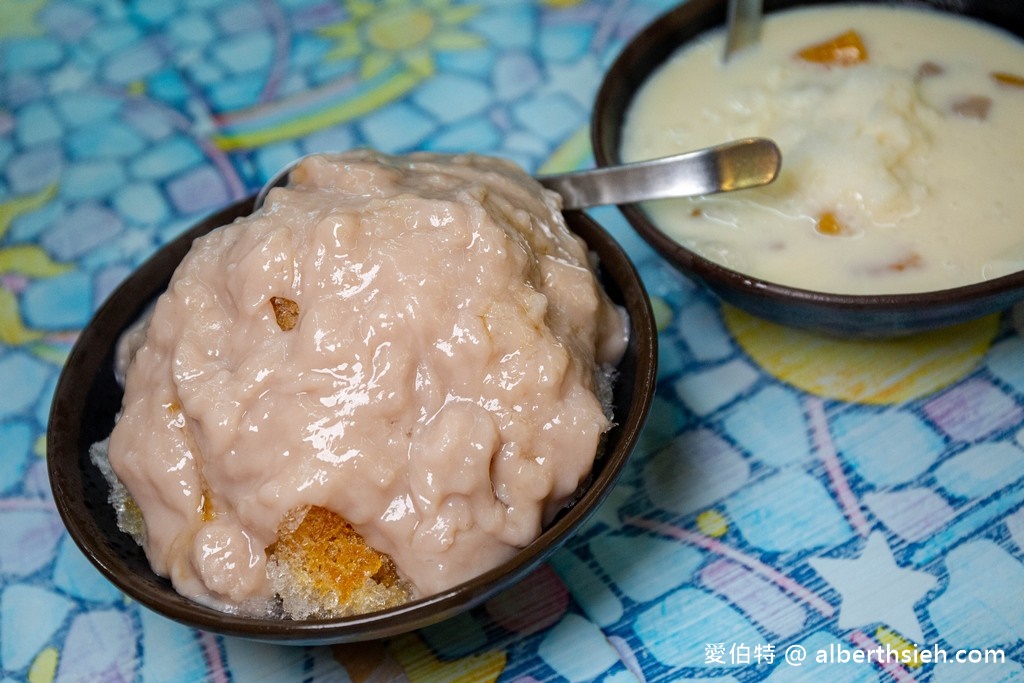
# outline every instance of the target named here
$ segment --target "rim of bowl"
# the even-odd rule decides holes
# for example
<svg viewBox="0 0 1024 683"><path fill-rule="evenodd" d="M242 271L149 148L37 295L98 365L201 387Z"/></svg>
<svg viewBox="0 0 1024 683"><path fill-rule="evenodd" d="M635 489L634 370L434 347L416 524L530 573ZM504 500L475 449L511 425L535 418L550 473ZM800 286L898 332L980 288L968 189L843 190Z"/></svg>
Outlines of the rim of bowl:
<svg viewBox="0 0 1024 683"><path fill-rule="evenodd" d="M341 643L390 636L426 626L468 610L515 583L541 564L583 524L606 497L636 445L653 400L657 368L657 337L653 314L645 288L632 262L614 239L595 221L581 212L564 212L570 227L599 256L599 272L606 292L630 313L631 339L619 372L629 385L616 383L615 394L629 401L620 421L609 431L610 447L601 456L584 493L532 542L507 562L449 590L386 610L337 619L296 620L235 615L209 608L179 595L167 580L154 575L141 550L125 533L109 528L114 512L106 500L107 485L89 459L88 447L112 427L111 406L87 405L97 392L121 394L111 371L113 348L119 335L166 286L167 280L196 237L250 212L253 197L247 197L207 218L160 250L128 277L102 305L77 340L60 375L52 403L47 434L48 472L56 507L75 544L109 581L148 609L192 627L226 635L291 644ZM90 499L88 488L98 476L103 500ZM109 424L88 424L89 419L107 420ZM127 543L131 558L118 550Z"/></svg>
<svg viewBox="0 0 1024 683"><path fill-rule="evenodd" d="M691 251L661 230L637 203L619 205L619 209L636 232L677 269L702 283L726 302L777 323L846 336L883 337L926 331L1001 311L1024 299L1024 270L980 282L927 292L861 295L810 290L758 278L719 264ZM726 20L726 0L690 0L661 14L629 40L602 79L591 118L591 141L598 167L623 163L619 151L626 112L640 87L678 49L706 31L723 26ZM976 19L1024 38L1024 8L1000 0L979 0L957 10L943 0L764 0L764 12L827 4L892 4L945 11Z"/></svg>

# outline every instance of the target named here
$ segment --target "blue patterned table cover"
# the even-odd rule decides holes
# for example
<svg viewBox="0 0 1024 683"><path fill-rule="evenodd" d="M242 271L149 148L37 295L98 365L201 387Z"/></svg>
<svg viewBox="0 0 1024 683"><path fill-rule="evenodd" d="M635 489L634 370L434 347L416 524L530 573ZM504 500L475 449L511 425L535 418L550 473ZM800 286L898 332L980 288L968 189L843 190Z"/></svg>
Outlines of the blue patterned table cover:
<svg viewBox="0 0 1024 683"><path fill-rule="evenodd" d="M330 648L271 646L189 630L130 603L90 566L67 536L52 504L45 468L45 429L53 387L69 348L97 306L136 265L199 218L252 190L284 163L306 152L368 146L390 152L471 150L508 157L534 172L592 165L586 125L602 74L631 35L673 4L666 0L419 0L1 0L0 9L0 675L4 681L528 681L652 681L711 678L723 681L1024 681L1024 314L1016 310L946 330L886 343L842 342L779 328L730 309L671 269L634 235L614 208L592 212L623 244L640 268L659 319L661 353L657 402L638 451L598 516L546 565L514 589L461 617L388 641Z"/></svg>

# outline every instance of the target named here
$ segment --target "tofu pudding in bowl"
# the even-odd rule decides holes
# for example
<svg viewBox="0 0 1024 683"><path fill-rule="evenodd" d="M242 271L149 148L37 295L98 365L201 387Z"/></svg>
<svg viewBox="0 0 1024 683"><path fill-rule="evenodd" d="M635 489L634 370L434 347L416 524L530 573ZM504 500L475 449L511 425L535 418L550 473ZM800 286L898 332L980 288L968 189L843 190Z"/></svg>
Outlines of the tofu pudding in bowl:
<svg viewBox="0 0 1024 683"><path fill-rule="evenodd" d="M777 322L842 334L885 336L945 325L998 310L1022 298L1024 198L1013 188L1024 167L1024 137L1017 131L1024 114L1024 10L990 2L970 3L963 16L918 4L767 2L761 40L723 63L725 2L693 1L661 17L628 46L608 74L598 98L593 127L595 154L602 165L628 162L699 146L706 140L759 136L772 138L783 152L782 170L773 185L720 196L629 205L622 209L635 228L677 267L705 283L727 301Z"/></svg>
<svg viewBox="0 0 1024 683"><path fill-rule="evenodd" d="M72 535L103 572L135 598L174 619L219 632L293 642L336 642L369 638L417 628L475 605L540 563L600 503L633 446L653 395L655 338L649 305L634 269L612 239L582 214L561 214L559 198L508 162L470 155L417 154L401 157L355 152L307 159L295 170L290 186L273 190L261 210L248 217L244 203L230 207L160 253L117 291L79 339L56 392L49 445L55 498Z"/></svg>

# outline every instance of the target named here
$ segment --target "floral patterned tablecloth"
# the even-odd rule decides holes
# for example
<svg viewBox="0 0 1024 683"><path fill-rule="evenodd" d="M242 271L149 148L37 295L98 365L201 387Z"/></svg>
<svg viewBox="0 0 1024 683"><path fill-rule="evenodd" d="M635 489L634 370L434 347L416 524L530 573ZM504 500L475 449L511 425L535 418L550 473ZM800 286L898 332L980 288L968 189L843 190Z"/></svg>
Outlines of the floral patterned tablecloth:
<svg viewBox="0 0 1024 683"><path fill-rule="evenodd" d="M594 212L636 259L658 315L661 347L657 402L639 448L609 500L586 528L529 579L468 614L409 635L353 646L309 648L259 644L186 629L128 601L92 568L69 539L53 507L45 470L45 430L53 386L77 332L127 272L197 219L251 191L284 163L305 152L368 146L390 152L471 150L509 157L533 172L589 166L588 115L603 72L628 38L670 5L669 0L382 0L1 0L0 9L0 674L4 681L450 681L644 681L712 677L717 680L952 681L1024 681L1024 314L1010 312L926 335L884 343L837 341L780 328L728 308L669 268L634 235L614 208Z"/></svg>

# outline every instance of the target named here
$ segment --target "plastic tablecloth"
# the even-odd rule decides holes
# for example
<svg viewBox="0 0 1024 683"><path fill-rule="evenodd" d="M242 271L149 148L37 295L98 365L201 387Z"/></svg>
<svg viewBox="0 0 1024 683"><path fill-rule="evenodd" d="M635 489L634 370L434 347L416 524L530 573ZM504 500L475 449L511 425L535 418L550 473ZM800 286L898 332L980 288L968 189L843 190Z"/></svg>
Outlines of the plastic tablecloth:
<svg viewBox="0 0 1024 683"><path fill-rule="evenodd" d="M46 477L45 433L51 394L77 332L129 271L199 218L250 192L284 163L306 152L345 149L475 151L508 157L532 172L591 166L587 121L602 74L628 39L671 4L666 0L478 0L2 0L0 10L0 677L5 681L423 681L660 680L1024 681L1024 315L1013 310L949 329L889 342L842 341L781 328L732 310L672 269L637 238L614 208L592 212L635 258L658 315L661 351L656 403L642 440L611 496L583 530L517 587L454 619L388 640L332 648L267 645L190 630L133 604L102 578L71 543L55 511Z"/></svg>

